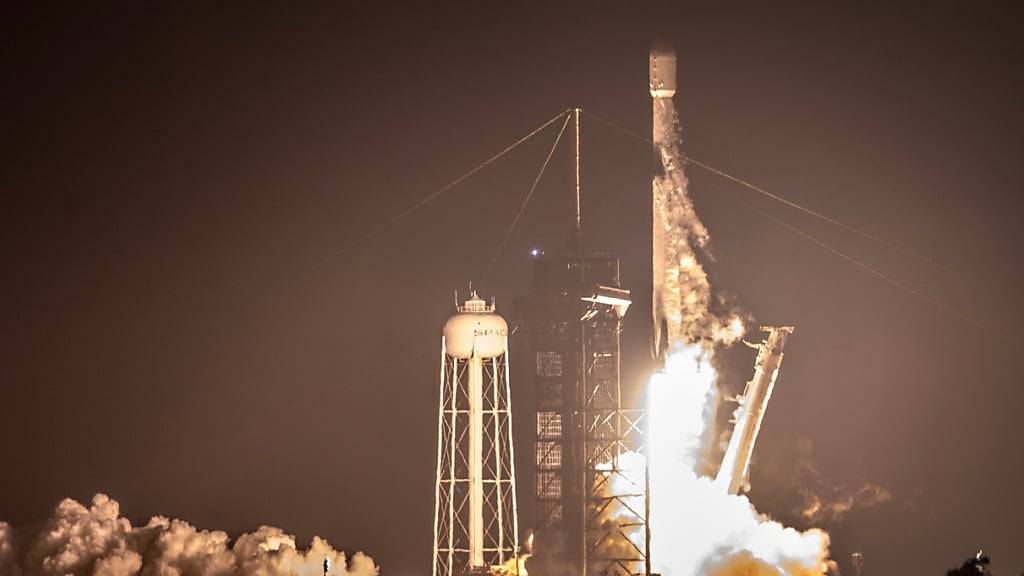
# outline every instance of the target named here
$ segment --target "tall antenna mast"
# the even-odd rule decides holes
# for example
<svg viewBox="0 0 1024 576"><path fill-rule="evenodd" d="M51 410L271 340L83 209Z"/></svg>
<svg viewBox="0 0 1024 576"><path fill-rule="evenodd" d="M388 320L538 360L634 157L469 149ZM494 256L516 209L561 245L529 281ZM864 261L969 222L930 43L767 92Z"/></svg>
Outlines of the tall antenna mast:
<svg viewBox="0 0 1024 576"><path fill-rule="evenodd" d="M575 223L574 234L577 245L581 244L582 236L581 203L581 182L580 159L580 108L573 108L575 141Z"/></svg>

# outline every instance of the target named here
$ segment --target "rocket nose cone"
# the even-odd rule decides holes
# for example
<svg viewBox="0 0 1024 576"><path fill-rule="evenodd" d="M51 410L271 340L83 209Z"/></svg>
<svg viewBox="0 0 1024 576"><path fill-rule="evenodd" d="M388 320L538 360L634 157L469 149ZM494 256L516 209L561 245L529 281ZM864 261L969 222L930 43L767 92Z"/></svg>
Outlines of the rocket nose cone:
<svg viewBox="0 0 1024 576"><path fill-rule="evenodd" d="M673 62L676 58L676 53L674 48L670 43L658 40L652 46L650 52L650 57L652 60L659 59L672 60Z"/></svg>
<svg viewBox="0 0 1024 576"><path fill-rule="evenodd" d="M653 98L671 98L676 90L676 52L670 44L658 42L651 47L649 62L650 82L650 91Z"/></svg>

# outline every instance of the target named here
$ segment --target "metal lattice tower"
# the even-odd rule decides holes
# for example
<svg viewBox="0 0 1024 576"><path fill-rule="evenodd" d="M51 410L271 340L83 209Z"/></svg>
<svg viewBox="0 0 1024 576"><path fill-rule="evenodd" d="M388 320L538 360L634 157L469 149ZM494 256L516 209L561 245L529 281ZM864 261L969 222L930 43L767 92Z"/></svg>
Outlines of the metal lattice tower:
<svg viewBox="0 0 1024 576"><path fill-rule="evenodd" d="M620 375L620 337L622 318L630 303L628 291L606 286L596 286L592 295L583 297L582 301L589 304L581 319L582 376L579 380L583 423L581 444L583 454L585 501L583 574L604 576L644 574L648 573L647 469L641 456L643 409L624 410L621 406Z"/></svg>
<svg viewBox="0 0 1024 576"><path fill-rule="evenodd" d="M519 305L536 359L536 427L534 441L534 525L538 539L563 541L566 562L578 566L582 575L642 575L647 571L646 472L641 458L628 456L642 449L643 410L622 410L620 388L620 337L622 317L630 303L628 290L619 289L619 261L612 256L540 256L535 263L533 294Z"/></svg>
<svg viewBox="0 0 1024 576"><path fill-rule="evenodd" d="M446 323L442 340L438 427L438 450L435 497L433 576L457 576L495 572L510 561L514 562L518 551L518 531L508 354L508 332L506 322L474 292Z"/></svg>
<svg viewBox="0 0 1024 576"><path fill-rule="evenodd" d="M638 453L642 450L643 410L622 410L620 387L620 337L622 319L631 303L629 290L621 289L617 257L587 254L584 249L581 204L580 135L580 109L573 109L575 144L575 218L568 252L563 256L541 257L535 262L533 294L521 304L520 314L530 335L536 359L536 431L534 439L534 526L538 538L562 542L563 561L578 567L581 574L609 576L649 574L649 534L646 467Z"/></svg>

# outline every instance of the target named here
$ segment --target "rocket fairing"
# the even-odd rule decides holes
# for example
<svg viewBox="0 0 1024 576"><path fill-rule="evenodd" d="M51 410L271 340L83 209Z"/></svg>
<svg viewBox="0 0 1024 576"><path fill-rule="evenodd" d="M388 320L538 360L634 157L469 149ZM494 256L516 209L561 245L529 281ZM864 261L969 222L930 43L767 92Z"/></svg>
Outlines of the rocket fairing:
<svg viewBox="0 0 1024 576"><path fill-rule="evenodd" d="M759 351L755 361L755 372L753 377L747 384L743 394L738 399L739 405L734 414L735 426L715 482L726 489L729 494L737 494L741 488L745 490L749 489L749 467L755 444L783 357L783 349L787 336L793 332L793 327L762 327L761 330L768 332L768 337L758 345L747 344Z"/></svg>
<svg viewBox="0 0 1024 576"><path fill-rule="evenodd" d="M656 44L650 51L649 69L650 81L650 90L652 98L672 98L676 90L676 54L673 47L663 44Z"/></svg>

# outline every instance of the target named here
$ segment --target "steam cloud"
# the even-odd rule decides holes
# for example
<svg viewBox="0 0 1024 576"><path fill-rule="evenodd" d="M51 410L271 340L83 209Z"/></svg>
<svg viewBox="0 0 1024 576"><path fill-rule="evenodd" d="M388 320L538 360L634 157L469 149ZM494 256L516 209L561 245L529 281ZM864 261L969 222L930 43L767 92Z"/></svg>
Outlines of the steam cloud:
<svg viewBox="0 0 1024 576"><path fill-rule="evenodd" d="M784 526L757 512L746 496L730 495L709 477L698 474L706 426L714 420L708 417L708 404L714 401L717 374L708 361L708 352L701 346L694 345L677 351L669 357L665 371L654 375L648 385L649 447L651 478L651 507L652 557L657 571L668 576L728 575L803 576L824 574L830 566L828 559L828 534L816 529L801 532Z"/></svg>
<svg viewBox="0 0 1024 576"><path fill-rule="evenodd" d="M242 535L232 543L225 532L200 530L183 521L154 516L144 527L133 527L128 519L120 517L119 503L102 494L96 494L89 508L72 499L65 499L57 505L48 520L30 530L18 530L0 521L0 574L12 576L228 576L322 576L325 558L330 562L330 574L338 576L378 576L378 568L370 557L358 552L350 558L317 536L307 550L297 550L294 537L277 528L263 525L254 532Z"/></svg>

